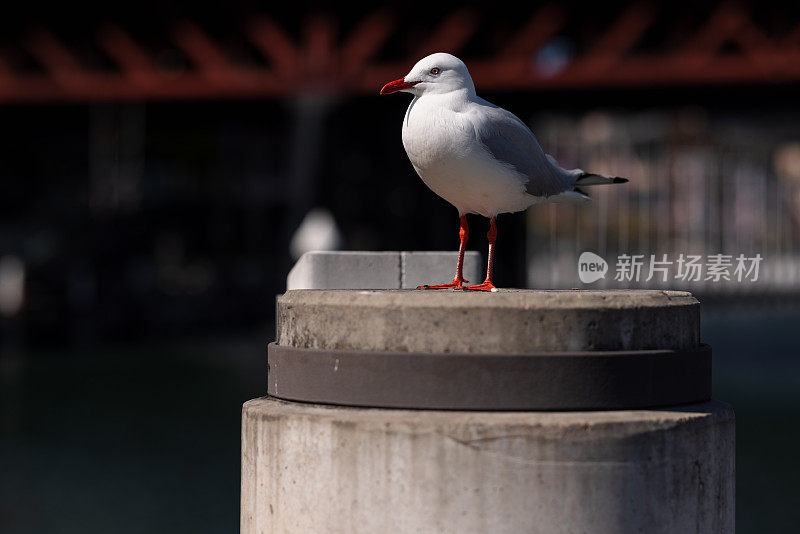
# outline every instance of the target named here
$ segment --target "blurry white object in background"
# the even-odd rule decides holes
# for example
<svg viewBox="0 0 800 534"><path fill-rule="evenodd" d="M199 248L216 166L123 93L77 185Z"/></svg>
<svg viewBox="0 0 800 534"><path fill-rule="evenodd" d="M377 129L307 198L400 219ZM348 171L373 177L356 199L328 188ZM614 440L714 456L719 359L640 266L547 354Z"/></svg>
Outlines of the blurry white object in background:
<svg viewBox="0 0 800 534"><path fill-rule="evenodd" d="M22 260L15 256L3 256L0 260L0 314L10 317L16 315L20 310L24 302L25 266Z"/></svg>
<svg viewBox="0 0 800 534"><path fill-rule="evenodd" d="M296 263L287 277L287 290L304 289L412 289L431 280L447 280L451 274L452 264L458 257L458 252L416 251L310 251L302 256ZM466 251L464 257L463 272L467 280L479 280L481 273L481 254L476 251Z"/></svg>
<svg viewBox="0 0 800 534"><path fill-rule="evenodd" d="M305 253L311 251L325 251L338 250L342 243L342 237L334 218L330 211L324 208L316 207L309 211L292 237L290 244L290 252L294 260L298 259Z"/></svg>
<svg viewBox="0 0 800 534"><path fill-rule="evenodd" d="M795 183L800 183L800 143L785 143L777 148L774 155L774 165L779 175L783 178Z"/></svg>

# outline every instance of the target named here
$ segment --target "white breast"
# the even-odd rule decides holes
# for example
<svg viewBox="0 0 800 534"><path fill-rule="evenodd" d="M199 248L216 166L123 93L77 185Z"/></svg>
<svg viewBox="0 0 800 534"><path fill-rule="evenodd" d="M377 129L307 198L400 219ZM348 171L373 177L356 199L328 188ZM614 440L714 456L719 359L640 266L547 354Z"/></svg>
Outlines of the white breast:
<svg viewBox="0 0 800 534"><path fill-rule="evenodd" d="M402 137L404 146L412 164L426 185L437 194L455 206L460 213L475 213L490 217L500 213L524 210L538 200L525 192L525 177L491 157L476 137L475 130L468 113L463 112L467 103L455 101L448 95L428 95L415 98L410 105L403 122Z"/></svg>

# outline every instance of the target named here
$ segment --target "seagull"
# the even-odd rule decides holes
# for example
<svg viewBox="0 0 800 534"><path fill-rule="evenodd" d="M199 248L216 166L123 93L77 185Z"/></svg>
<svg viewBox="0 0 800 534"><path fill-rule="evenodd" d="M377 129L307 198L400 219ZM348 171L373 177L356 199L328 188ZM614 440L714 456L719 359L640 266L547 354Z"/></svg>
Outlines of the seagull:
<svg viewBox="0 0 800 534"><path fill-rule="evenodd" d="M435 193L458 209L460 224L459 233L460 245L455 277L451 283L418 286L418 289L458 289L478 291L498 291L492 282L494 253L497 234L496 218L499 214L523 211L532 205L548 201L589 200L580 187L603 184L626 183L628 179L603 176L578 169L568 170L561 168L553 157L544 153L532 131L514 114L477 96L474 84L466 66L459 58L447 53L436 53L419 60L405 77L388 83L380 91L381 95L399 92L411 93L414 97L407 110L402 124L402 142L412 165L424 183ZM490 219L487 274L484 283L467 286L463 276L463 260L469 233L466 214L478 214Z"/></svg>

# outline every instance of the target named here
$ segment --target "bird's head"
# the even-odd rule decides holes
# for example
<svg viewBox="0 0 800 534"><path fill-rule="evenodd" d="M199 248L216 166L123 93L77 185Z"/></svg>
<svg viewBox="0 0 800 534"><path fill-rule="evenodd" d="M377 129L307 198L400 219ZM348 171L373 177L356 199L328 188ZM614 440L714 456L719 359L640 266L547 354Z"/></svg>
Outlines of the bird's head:
<svg viewBox="0 0 800 534"><path fill-rule="evenodd" d="M465 64L458 58L450 54L444 53L435 53L424 58L417 62L408 74L403 78L387 83L380 91L381 95L399 92L407 92L419 96L430 94L442 94L464 89L473 94L475 90L473 82Z"/></svg>

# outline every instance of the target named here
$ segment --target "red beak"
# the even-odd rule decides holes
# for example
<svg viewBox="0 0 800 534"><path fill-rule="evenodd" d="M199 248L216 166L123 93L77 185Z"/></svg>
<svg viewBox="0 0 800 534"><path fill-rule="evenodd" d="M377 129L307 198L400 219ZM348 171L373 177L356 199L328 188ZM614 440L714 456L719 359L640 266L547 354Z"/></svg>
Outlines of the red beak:
<svg viewBox="0 0 800 534"><path fill-rule="evenodd" d="M400 79L387 83L380 91L380 95L391 94L400 91L404 89L410 88L420 82L405 82L404 79Z"/></svg>

